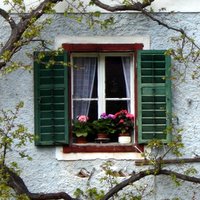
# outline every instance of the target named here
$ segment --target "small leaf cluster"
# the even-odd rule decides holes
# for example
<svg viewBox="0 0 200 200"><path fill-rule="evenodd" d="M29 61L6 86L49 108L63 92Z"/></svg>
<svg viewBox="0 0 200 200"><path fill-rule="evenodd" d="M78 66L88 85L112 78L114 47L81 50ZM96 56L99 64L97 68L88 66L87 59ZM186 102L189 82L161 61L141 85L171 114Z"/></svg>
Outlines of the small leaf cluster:
<svg viewBox="0 0 200 200"><path fill-rule="evenodd" d="M174 79L184 81L185 77L186 77L187 71L185 70L190 69L191 73L192 80L193 79L195 79L199 77L200 75L199 67L200 55L200 48L199 46L194 39L195 38L190 37L186 34L185 33L181 33L180 35L175 37L171 37L171 41L175 44L175 47L173 48L168 49L166 52L166 54L171 56L172 57L174 61L181 63L183 65L177 65L176 68L172 67L173 70L175 75L174 74Z"/></svg>
<svg viewBox="0 0 200 200"><path fill-rule="evenodd" d="M7 171L13 171L19 175L20 171L17 163L15 162L9 162L8 160L9 152L16 152L22 158L26 158L31 161L31 157L27 154L23 148L27 143L28 142L32 142L33 140L33 134L29 133L26 127L18 122L19 113L20 109L24 106L24 102L19 102L16 106L14 110L6 110L2 109L0 112L0 199L10 199L10 197L14 195L11 191L11 190L7 182L9 181L9 172ZM28 199L24 196L19 197L21 198L15 197L15 199Z"/></svg>
<svg viewBox="0 0 200 200"><path fill-rule="evenodd" d="M0 115L0 150L2 150L1 154L1 158L4 162L5 161L7 152L12 151L14 147L18 152L21 157L28 157L28 155L26 155L24 151L20 150L21 147L25 146L27 142L32 142L33 138L32 134L28 132L27 128L22 124L18 123L17 120L19 113L20 109L24 106L24 102L19 102L16 106L14 111L12 110L6 110L2 109Z"/></svg>
<svg viewBox="0 0 200 200"><path fill-rule="evenodd" d="M77 188L74 193L74 196L79 199L88 200L99 200L103 199L107 191L119 184L118 180L119 176L119 174L117 171L113 170L114 162L109 160L109 161L104 162L101 166L105 174L105 176L101 177L99 180L101 186L105 186L105 190L96 188L96 187L90 185L91 176L87 182L87 188L84 190ZM145 186L143 185L139 187L133 184L128 185L131 187L132 187L137 190L125 191L119 193L121 194L114 194L111 199L114 200L128 200L126 199L133 200L142 200L142 198L144 195L147 185Z"/></svg>

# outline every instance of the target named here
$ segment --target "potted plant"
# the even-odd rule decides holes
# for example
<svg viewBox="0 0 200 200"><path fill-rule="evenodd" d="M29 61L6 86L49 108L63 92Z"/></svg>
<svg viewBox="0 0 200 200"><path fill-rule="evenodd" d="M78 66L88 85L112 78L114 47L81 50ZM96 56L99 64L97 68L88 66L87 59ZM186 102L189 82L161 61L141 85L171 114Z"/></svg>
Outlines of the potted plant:
<svg viewBox="0 0 200 200"><path fill-rule="evenodd" d="M78 118L74 121L73 126L73 136L74 134L76 138L76 142L79 143L86 143L86 137L87 137L89 132L91 132L91 129L89 121L88 123L89 118L85 115L81 115L76 117Z"/></svg>
<svg viewBox="0 0 200 200"><path fill-rule="evenodd" d="M104 141L102 140L108 141L109 139L109 134L111 134L115 133L115 126L113 122L113 119L114 115L110 114L102 113L99 119L93 121L93 127L97 134L97 140L101 140Z"/></svg>
<svg viewBox="0 0 200 200"><path fill-rule="evenodd" d="M119 135L118 140L119 143L130 143L131 141L131 134L134 129L134 115L130 113L129 114L127 110L122 110L116 113L115 113L114 117L114 121L116 129L116 131Z"/></svg>

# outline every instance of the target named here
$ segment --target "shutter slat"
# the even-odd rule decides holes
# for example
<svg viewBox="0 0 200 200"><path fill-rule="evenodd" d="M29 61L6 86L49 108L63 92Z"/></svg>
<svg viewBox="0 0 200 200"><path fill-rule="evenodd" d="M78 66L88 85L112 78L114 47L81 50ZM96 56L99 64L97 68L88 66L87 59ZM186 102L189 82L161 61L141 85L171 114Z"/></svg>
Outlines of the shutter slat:
<svg viewBox="0 0 200 200"><path fill-rule="evenodd" d="M68 113L68 92L67 67L63 66L62 62L66 62L66 55L54 55L50 52L45 52L45 56L42 60L34 62L34 76L35 98L35 121L36 145L49 145L68 144L68 135L69 129L68 120L69 122ZM49 60L54 61L52 65L47 67ZM38 52L35 53L35 58L37 58Z"/></svg>
<svg viewBox="0 0 200 200"><path fill-rule="evenodd" d="M160 139L164 142L169 141L171 137L170 134L166 134L166 128L171 125L171 91L170 70L170 57L165 55L163 51L155 50L149 51L146 50L138 52L137 64L138 96L138 143L146 143L152 139Z"/></svg>

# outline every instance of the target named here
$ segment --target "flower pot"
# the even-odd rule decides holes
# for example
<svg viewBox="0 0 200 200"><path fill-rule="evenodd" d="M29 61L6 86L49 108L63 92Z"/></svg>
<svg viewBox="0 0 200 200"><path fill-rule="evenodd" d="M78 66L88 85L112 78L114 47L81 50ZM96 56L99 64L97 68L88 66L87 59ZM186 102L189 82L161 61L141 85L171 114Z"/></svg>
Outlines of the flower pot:
<svg viewBox="0 0 200 200"><path fill-rule="evenodd" d="M82 136L78 137L76 137L76 143L81 144L87 143L87 141L86 137Z"/></svg>
<svg viewBox="0 0 200 200"><path fill-rule="evenodd" d="M109 138L107 133L98 133L97 136L98 139L105 139Z"/></svg>
<svg viewBox="0 0 200 200"><path fill-rule="evenodd" d="M131 142L131 137L129 133L125 133L123 134L119 134L118 138L118 142L122 144L126 144Z"/></svg>
<svg viewBox="0 0 200 200"><path fill-rule="evenodd" d="M108 142L110 139L107 133L98 133L97 136L96 140L95 138L96 141L101 143Z"/></svg>

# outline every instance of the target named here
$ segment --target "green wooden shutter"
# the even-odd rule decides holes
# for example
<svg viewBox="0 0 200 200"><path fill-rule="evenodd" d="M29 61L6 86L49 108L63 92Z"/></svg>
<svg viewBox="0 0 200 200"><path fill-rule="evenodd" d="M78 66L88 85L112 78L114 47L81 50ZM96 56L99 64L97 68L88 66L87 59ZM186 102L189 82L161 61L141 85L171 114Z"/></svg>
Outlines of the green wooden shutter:
<svg viewBox="0 0 200 200"><path fill-rule="evenodd" d="M69 125L68 124L69 119L68 116L68 70L66 66L63 66L63 61L66 62L67 57L65 53L56 55L51 52L41 52L45 57L38 61L37 57L42 54L37 51L34 55L34 84L35 106L35 136L36 134L35 143L37 145L56 145L67 144L68 142ZM49 67L49 63L52 63Z"/></svg>
<svg viewBox="0 0 200 200"><path fill-rule="evenodd" d="M169 56L165 55L165 51L155 50L144 50L138 51L137 64L137 75L138 87L137 91L138 95L138 120L137 118L138 126L138 143L146 143L152 139L160 139L164 142L167 142L171 140L171 134L167 133L167 128L171 126L171 87L170 74L171 60Z"/></svg>

